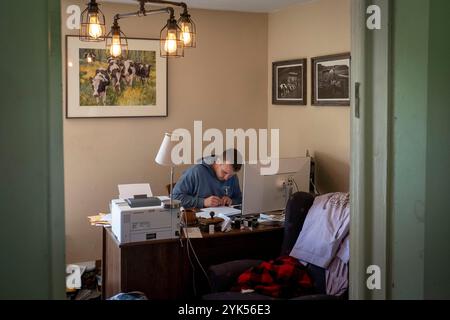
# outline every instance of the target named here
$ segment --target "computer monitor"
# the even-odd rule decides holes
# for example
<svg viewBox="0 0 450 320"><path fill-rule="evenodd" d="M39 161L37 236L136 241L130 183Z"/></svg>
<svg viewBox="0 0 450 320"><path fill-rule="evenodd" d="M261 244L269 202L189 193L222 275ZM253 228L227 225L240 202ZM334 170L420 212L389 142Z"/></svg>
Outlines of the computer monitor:
<svg viewBox="0 0 450 320"><path fill-rule="evenodd" d="M300 191L309 192L309 187L310 167L311 157L300 157L298 158L291 158L279 159L279 169L277 173L272 175L261 175L261 164L252 164L244 163L242 215L244 216L283 210L285 209L289 197L293 192Z"/></svg>

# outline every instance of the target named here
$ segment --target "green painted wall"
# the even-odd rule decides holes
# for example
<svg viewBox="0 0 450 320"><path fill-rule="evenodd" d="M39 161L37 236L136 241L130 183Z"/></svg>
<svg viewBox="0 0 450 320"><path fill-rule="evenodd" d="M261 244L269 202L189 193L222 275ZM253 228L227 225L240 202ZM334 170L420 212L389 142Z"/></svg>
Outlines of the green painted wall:
<svg viewBox="0 0 450 320"><path fill-rule="evenodd" d="M448 195L450 176L449 172L450 156L450 60L450 42L448 36L450 25L448 14L450 10L450 0L395 0L394 5L392 40L393 77L392 108L393 113L391 150L392 158L390 251L391 281L390 298L397 299L450 298L450 199Z"/></svg>
<svg viewBox="0 0 450 320"><path fill-rule="evenodd" d="M395 0L393 5L392 54L393 85L392 108L391 150L393 165L391 171L392 175L391 226L391 276L392 288L390 297L394 299L423 299L424 258L426 174L427 104L428 94L427 90L428 60L428 24L429 0Z"/></svg>
<svg viewBox="0 0 450 320"><path fill-rule="evenodd" d="M1 69L0 85L1 95L0 120L0 162L1 166L0 193L0 212L2 219L0 226L0 299L35 299L64 298L64 229L62 131L62 100L60 24L60 0L39 0L27 1L26 9L15 0L1 0L0 5L0 24L2 47L0 51Z"/></svg>
<svg viewBox="0 0 450 320"><path fill-rule="evenodd" d="M426 194L425 245L425 272L424 295L426 299L450 299L450 198L449 194L450 188L450 40L449 36L450 28L450 0L432 0L430 8L430 22L428 88L427 139Z"/></svg>

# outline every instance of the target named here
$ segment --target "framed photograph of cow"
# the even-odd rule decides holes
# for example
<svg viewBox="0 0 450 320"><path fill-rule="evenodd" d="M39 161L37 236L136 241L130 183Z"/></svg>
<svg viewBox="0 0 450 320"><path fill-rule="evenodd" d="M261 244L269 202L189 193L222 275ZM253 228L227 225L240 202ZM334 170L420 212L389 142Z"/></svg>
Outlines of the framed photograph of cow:
<svg viewBox="0 0 450 320"><path fill-rule="evenodd" d="M66 106L66 118L98 118L121 117L164 117L168 115L167 100L167 59L159 56L159 39L148 39L128 38L128 56L120 59L111 57L105 46L105 42L81 42L77 36L66 36L66 80L65 84Z"/></svg>
<svg viewBox="0 0 450 320"><path fill-rule="evenodd" d="M350 106L350 68L351 58L349 53L345 53L341 54L311 58L312 70L312 106Z"/></svg>
<svg viewBox="0 0 450 320"><path fill-rule="evenodd" d="M306 105L307 101L307 59L299 59L297 60L293 60L273 62L272 67L272 103L275 105Z"/></svg>

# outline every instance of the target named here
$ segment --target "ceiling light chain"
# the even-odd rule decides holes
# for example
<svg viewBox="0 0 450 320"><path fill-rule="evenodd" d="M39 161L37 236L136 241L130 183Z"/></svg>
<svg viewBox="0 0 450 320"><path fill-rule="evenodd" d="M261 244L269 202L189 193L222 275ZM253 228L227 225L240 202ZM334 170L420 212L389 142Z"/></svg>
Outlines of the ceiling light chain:
<svg viewBox="0 0 450 320"><path fill-rule="evenodd" d="M170 14L166 24L160 33L160 55L163 57L184 57L184 48L194 48L196 45L196 30L195 25L191 18L186 4L182 2L138 0L140 6L139 11L130 13L118 14L114 15L114 21L110 31L106 37L106 42L107 52L115 58L126 58L128 51L128 43L125 35L120 29L118 21L119 19L131 17L140 17L154 14L165 13ZM104 16L98 7L96 0L90 0L87 9L83 11L81 18L80 41L101 41L105 40L105 21ZM147 10L144 8L146 3L158 5L170 5L161 9ZM182 7L183 10L178 21L175 18L174 10L172 6Z"/></svg>

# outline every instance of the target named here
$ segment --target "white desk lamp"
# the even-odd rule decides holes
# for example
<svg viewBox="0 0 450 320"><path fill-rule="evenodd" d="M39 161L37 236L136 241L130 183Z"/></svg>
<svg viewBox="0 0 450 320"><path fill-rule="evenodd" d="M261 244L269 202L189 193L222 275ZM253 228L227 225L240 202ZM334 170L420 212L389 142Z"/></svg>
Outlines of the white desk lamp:
<svg viewBox="0 0 450 320"><path fill-rule="evenodd" d="M165 133L164 138L161 145L158 153L155 159L156 163L163 166L170 166L171 169L170 174L170 206L172 209L173 187L173 180L174 166L176 165L172 160L171 154L173 149L177 143L177 141L171 141L172 134L168 133Z"/></svg>

